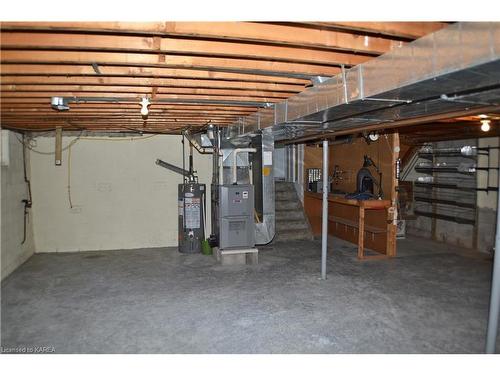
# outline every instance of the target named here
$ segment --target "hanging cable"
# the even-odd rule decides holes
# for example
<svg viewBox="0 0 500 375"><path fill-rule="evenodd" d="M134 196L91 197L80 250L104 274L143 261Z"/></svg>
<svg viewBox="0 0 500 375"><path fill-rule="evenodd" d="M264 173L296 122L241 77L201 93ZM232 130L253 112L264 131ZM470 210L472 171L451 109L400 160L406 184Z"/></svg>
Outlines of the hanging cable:
<svg viewBox="0 0 500 375"><path fill-rule="evenodd" d="M43 155L54 155L55 151L50 152L40 151L36 150L33 146L28 143L26 143L24 135L26 133L23 133L23 137L22 140L16 135L17 140L32 152ZM62 152L70 148L68 147L71 147L72 143L77 141L82 138L81 136L83 132L81 132L77 137L66 146L62 148Z"/></svg>
<svg viewBox="0 0 500 375"><path fill-rule="evenodd" d="M68 167L67 174L67 184L68 200L70 208L74 207L73 205L71 191L71 159L72 155L71 150L76 143L82 141L107 141L111 142L116 141L136 141L149 139L161 134L153 134L146 136L141 136L126 138L93 137L82 137L83 131L81 131L79 135L68 143L62 150L63 151L68 150L68 158L67 163ZM30 209L32 203L31 194L31 187L30 182L27 178L25 155L26 149L37 154L44 155L54 155L56 152L40 151L36 150L34 146L29 143L26 139L25 133L23 133L21 140L16 134L16 138L23 146L23 151L24 169L25 181L28 185L28 194L29 198L22 201L25 205L25 235L22 243L24 243L26 239L26 221L29 207Z"/></svg>
<svg viewBox="0 0 500 375"><path fill-rule="evenodd" d="M72 210L73 207L71 195L71 148L72 144L70 142L70 146L68 148L68 157L67 164L68 168L67 173L67 188L69 205Z"/></svg>
<svg viewBox="0 0 500 375"><path fill-rule="evenodd" d="M77 142L82 141L132 141L137 141L149 139L154 137L159 134L153 134L145 137L118 138L114 139L115 138L97 137L78 137L72 140L65 149L69 150L68 151L67 168L67 186L68 200L70 208L73 208L72 198L71 191L71 171L72 151L71 153L72 148Z"/></svg>
<svg viewBox="0 0 500 375"><path fill-rule="evenodd" d="M22 202L24 205L24 224L23 239L21 243L22 244L26 243L27 231L27 221L29 218L29 210L32 206L32 201L31 184L27 175L26 156L25 135L23 132L23 162L24 180L27 187L28 197L27 199L23 199Z"/></svg>

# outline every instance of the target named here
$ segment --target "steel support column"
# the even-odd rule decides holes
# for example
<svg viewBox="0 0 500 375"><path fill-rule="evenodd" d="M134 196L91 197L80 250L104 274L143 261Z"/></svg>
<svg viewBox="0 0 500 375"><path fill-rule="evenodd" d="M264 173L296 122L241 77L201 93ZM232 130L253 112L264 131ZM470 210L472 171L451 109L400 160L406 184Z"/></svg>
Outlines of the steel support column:
<svg viewBox="0 0 500 375"><path fill-rule="evenodd" d="M322 248L321 271L321 278L326 281L326 271L327 251L328 229L328 164L329 154L328 149L329 147L328 140L323 140L323 161L322 180L323 184L322 207Z"/></svg>

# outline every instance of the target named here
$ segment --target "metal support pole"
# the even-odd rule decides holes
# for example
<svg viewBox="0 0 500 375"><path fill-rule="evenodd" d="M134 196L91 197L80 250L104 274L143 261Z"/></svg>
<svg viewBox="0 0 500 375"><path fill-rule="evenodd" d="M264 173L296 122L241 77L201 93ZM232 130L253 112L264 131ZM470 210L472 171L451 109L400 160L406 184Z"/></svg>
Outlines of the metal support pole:
<svg viewBox="0 0 500 375"><path fill-rule="evenodd" d="M492 283L490 299L489 319L488 323L486 345L486 354L494 354L495 352L496 341L498 329L498 325L500 309L500 191L497 195L497 217L496 230L495 247L493 267ZM498 186L500 186L500 171L498 174Z"/></svg>
<svg viewBox="0 0 500 375"><path fill-rule="evenodd" d="M323 140L323 165L322 178L323 184L322 207L322 248L321 271L321 278L326 281L326 271L327 249L328 223L328 158L329 154L328 149L328 140Z"/></svg>

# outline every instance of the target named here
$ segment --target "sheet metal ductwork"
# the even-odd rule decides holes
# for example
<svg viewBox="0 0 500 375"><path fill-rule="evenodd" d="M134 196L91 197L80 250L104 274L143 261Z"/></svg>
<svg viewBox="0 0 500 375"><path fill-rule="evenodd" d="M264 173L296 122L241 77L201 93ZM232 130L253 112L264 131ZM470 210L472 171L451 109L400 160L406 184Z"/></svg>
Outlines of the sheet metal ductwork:
<svg viewBox="0 0 500 375"><path fill-rule="evenodd" d="M254 165L260 165L260 168L254 168L254 182L257 202L256 209L257 218L259 222L256 223L256 243L262 245L271 242L275 234L275 197L274 174L273 158L274 146L274 138L271 129L267 129L253 139L253 145L257 148L257 152L252 155L254 158Z"/></svg>
<svg viewBox="0 0 500 375"><path fill-rule="evenodd" d="M392 122L483 107L498 106L500 102L500 23L456 23L389 52L337 75L269 108L265 108L250 116L241 118L227 130L226 136L230 138L242 138L264 128L272 128L276 140L297 139L304 137L355 129L373 125L389 127Z"/></svg>

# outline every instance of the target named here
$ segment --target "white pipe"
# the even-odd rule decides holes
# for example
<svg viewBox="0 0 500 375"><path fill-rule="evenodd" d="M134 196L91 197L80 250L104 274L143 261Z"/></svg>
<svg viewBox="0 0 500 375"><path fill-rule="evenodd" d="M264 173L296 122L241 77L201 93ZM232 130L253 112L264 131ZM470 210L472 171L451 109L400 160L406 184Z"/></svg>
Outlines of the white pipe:
<svg viewBox="0 0 500 375"><path fill-rule="evenodd" d="M328 140L323 140L323 165L322 178L323 182L322 209L322 248L321 271L321 278L326 281L326 272L327 250L328 223L328 155Z"/></svg>
<svg viewBox="0 0 500 375"><path fill-rule="evenodd" d="M495 354L496 339L498 332L498 325L500 309L500 192L497 196L497 214L496 231L495 246L493 267L492 282L490 298L489 318L488 321L486 345L486 354ZM498 177L499 181L497 186L500 186L500 173L498 173Z"/></svg>
<svg viewBox="0 0 500 375"><path fill-rule="evenodd" d="M235 148L233 152L233 167L232 174L233 176L232 183L235 184L237 183L237 155L242 152L244 152L253 153L257 151L256 148Z"/></svg>

